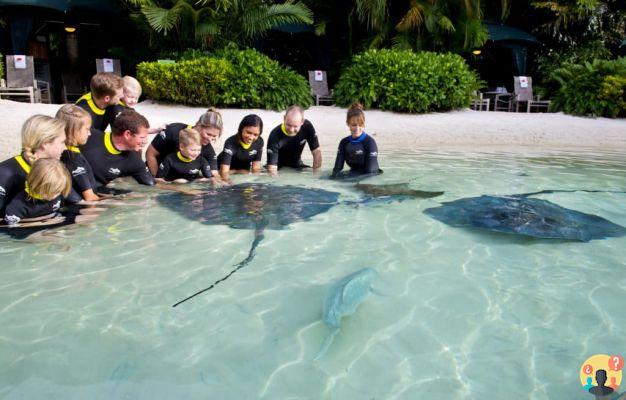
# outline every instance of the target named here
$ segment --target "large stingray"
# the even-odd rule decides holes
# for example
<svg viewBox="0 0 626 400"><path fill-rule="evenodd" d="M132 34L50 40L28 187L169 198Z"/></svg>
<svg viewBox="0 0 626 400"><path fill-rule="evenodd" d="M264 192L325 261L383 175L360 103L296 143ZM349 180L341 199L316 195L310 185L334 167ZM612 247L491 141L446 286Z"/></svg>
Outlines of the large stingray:
<svg viewBox="0 0 626 400"><path fill-rule="evenodd" d="M378 185L374 184L367 184L359 183L354 187L358 190L368 195L377 197L386 196L399 196L409 198L430 198L442 195L445 192L439 191L423 191L410 188L409 183L381 184Z"/></svg>
<svg viewBox="0 0 626 400"><path fill-rule="evenodd" d="M226 276L216 281L208 287L176 303L174 307L189 299L214 287L248 264L254 257L256 248L263 238L265 229L276 230L285 229L289 224L299 221L307 220L316 215L325 212L338 203L339 193L318 189L264 184L244 183L218 189L209 190L198 196L191 196L178 193L165 194L158 197L160 203L180 213L189 219L212 225L226 225L236 229L249 229L255 231L255 237L247 257L242 261Z"/></svg>
<svg viewBox="0 0 626 400"><path fill-rule="evenodd" d="M573 191L563 191L548 190L533 193L505 196L494 196L484 195L479 197L465 198L449 202L444 202L441 206L425 209L424 213L451 226L477 228L506 233L523 235L538 238L574 240L586 242L596 239L603 239L609 237L618 237L626 235L626 228L611 222L601 217L565 208L545 200L528 197L535 194Z"/></svg>

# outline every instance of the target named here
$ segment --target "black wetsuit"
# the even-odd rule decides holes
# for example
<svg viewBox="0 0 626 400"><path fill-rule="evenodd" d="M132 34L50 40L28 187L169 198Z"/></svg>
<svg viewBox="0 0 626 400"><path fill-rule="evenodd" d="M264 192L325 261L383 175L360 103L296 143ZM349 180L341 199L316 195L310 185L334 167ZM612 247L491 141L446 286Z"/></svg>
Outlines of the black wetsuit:
<svg viewBox="0 0 626 400"><path fill-rule="evenodd" d="M185 179L189 181L193 181L201 174L206 178L210 178L212 177L210 165L207 160L200 156L199 156L194 160L187 159L179 152L171 154L168 154L165 158L159 165L159 169L157 173L157 178L162 178L169 182L178 179Z"/></svg>
<svg viewBox="0 0 626 400"><path fill-rule="evenodd" d="M25 182L31 167L30 166L21 155L6 160L0 163L0 219L4 216L6 206L19 192L25 190Z"/></svg>
<svg viewBox="0 0 626 400"><path fill-rule="evenodd" d="M154 179L137 153L133 151L122 151L118 150L113 146L110 132L105 133L99 130L92 129L91 134L86 144L80 147L81 152L92 168L96 183L98 187L107 185L111 181L117 177L132 176L138 183L151 186L155 183Z"/></svg>
<svg viewBox="0 0 626 400"><path fill-rule="evenodd" d="M22 219L40 217L52 214L57 213L61 206L62 196L58 196L54 199L50 201L31 198L25 190L21 190L10 202L7 206L4 218L4 220L7 225L11 225L19 223Z"/></svg>
<svg viewBox="0 0 626 400"><path fill-rule="evenodd" d="M105 109L105 113L104 118L108 126L113 123L113 122L122 111L127 110L133 110L133 108L129 107L121 100L119 103L115 105L109 106ZM106 130L106 126L105 129L100 130Z"/></svg>
<svg viewBox="0 0 626 400"><path fill-rule="evenodd" d="M74 146L70 146L61 154L61 160L64 164L70 173L72 178L72 191L66 200L69 202L74 203L78 202L82 200L82 193L87 190L91 189L95 192L98 186L95 179L92 167L84 156L80 151L80 149Z"/></svg>
<svg viewBox="0 0 626 400"><path fill-rule="evenodd" d="M224 149L218 158L218 165L229 165L230 169L239 170L250 170L252 162L260 162L262 158L262 153L264 141L260 136L247 150L242 147L236 134L227 139L224 145Z"/></svg>
<svg viewBox="0 0 626 400"><path fill-rule="evenodd" d="M155 150L160 153L157 157L157 161L160 165L167 155L172 154L176 154L179 150L179 134L182 129L194 127L183 123L171 123L166 126L165 130L155 136L151 144ZM210 166L211 170L218 171L217 156L215 151L210 142L206 145L202 146L201 154L200 156L206 159Z"/></svg>
<svg viewBox="0 0 626 400"><path fill-rule="evenodd" d="M274 128L269 135L267 149L267 164L277 166L278 168L285 167L300 168L305 167L301 160L301 156L305 143L308 143L309 149L313 151L320 147L313 125L306 119L297 134L293 136L288 136L283 124Z"/></svg>
<svg viewBox="0 0 626 400"><path fill-rule="evenodd" d="M344 162L350 166L350 175L365 174L374 174L383 172L379 168L377 159L378 151L375 140L364 132L356 140L349 136L342 139L338 147L338 151L333 171L332 176L336 177L344 167Z"/></svg>
<svg viewBox="0 0 626 400"><path fill-rule="evenodd" d="M104 131L111 121L108 119L112 116L106 112L109 107L106 109L102 109L97 106L93 100L91 92L84 95L76 101L75 105L79 106L89 113L92 119L92 128Z"/></svg>

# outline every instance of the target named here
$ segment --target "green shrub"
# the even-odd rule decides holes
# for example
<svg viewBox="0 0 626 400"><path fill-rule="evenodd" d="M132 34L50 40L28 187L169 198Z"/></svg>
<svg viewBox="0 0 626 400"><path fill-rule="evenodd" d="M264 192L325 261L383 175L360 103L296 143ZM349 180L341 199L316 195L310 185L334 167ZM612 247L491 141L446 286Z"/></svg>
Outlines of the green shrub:
<svg viewBox="0 0 626 400"><path fill-rule="evenodd" d="M473 94L481 86L476 73L472 71L460 56L452 54L440 54L429 52L414 53L410 51L388 50L370 50L354 57L349 67L342 73L334 90L334 98L338 104L345 106L358 101L368 108L379 108L385 110L422 113L436 111L446 111L459 108L468 107Z"/></svg>
<svg viewBox="0 0 626 400"><path fill-rule="evenodd" d="M626 116L626 56L615 60L610 61L602 60L596 60L582 64L566 64L552 73L551 78L557 83L558 87L552 106L557 110L561 110L569 114L595 117L599 116L612 117L612 118Z"/></svg>
<svg viewBox="0 0 626 400"><path fill-rule="evenodd" d="M217 52L210 57L203 56L192 59L186 58L173 64L160 64L152 62L138 64L137 74L147 96L156 100L193 105L212 105L224 107L259 108L281 110L295 103L306 108L313 104L307 81L301 76L290 70L282 67L276 62L254 50L239 50L234 47L228 47ZM187 56L195 54L187 52Z"/></svg>

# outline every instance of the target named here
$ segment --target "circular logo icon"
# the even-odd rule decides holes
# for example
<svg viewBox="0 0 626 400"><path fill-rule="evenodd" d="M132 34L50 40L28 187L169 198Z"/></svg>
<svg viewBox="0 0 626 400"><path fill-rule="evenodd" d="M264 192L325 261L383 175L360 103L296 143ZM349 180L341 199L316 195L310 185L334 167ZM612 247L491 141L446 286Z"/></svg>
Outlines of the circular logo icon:
<svg viewBox="0 0 626 400"><path fill-rule="evenodd" d="M617 355L597 354L590 357L583 362L580 368L580 381L585 391L595 395L605 395L616 391L622 380L622 370L624 366L624 357Z"/></svg>

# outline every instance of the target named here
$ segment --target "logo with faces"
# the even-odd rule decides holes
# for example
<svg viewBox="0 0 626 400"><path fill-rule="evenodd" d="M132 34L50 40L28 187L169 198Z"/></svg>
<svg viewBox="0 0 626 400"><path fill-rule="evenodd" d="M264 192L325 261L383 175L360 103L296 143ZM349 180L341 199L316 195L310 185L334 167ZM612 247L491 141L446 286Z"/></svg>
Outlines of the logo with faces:
<svg viewBox="0 0 626 400"><path fill-rule="evenodd" d="M111 168L107 171L111 174L115 175L119 175L121 171L119 169L115 168Z"/></svg>

